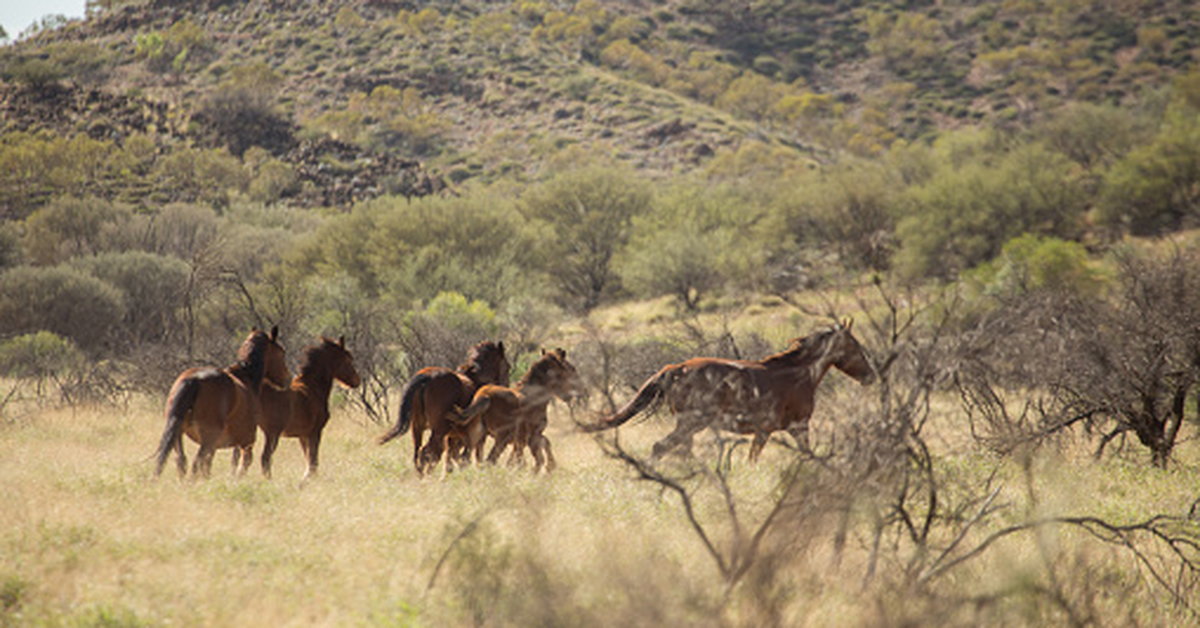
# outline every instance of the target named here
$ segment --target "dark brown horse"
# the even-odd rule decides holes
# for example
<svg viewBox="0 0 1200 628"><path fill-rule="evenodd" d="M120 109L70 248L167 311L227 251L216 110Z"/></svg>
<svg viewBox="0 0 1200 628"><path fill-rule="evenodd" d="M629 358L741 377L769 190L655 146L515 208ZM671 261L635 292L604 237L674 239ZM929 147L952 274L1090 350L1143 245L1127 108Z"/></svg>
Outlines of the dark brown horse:
<svg viewBox="0 0 1200 628"><path fill-rule="evenodd" d="M157 453L156 475L160 475L172 449L176 450L179 475L186 475L186 458L181 437L185 434L200 445L192 469L192 474L206 477L211 474L212 458L217 448L235 447L235 468L244 473L250 462L260 408L260 392L266 380L283 387L292 378L284 359L284 349L277 341L278 327L269 333L256 329L251 332L238 351L238 362L225 368L191 368L180 374L172 387L166 406L166 424Z"/></svg>
<svg viewBox="0 0 1200 628"><path fill-rule="evenodd" d="M850 321L793 341L787 350L758 361L697 358L664 367L643 384L634 399L614 414L584 431L597 431L621 425L657 401L665 401L677 420L674 430L654 445L652 455L657 457L680 445L690 448L693 435L707 427L755 436L750 451L750 461L756 460L772 432L786 429L803 449L808 446L808 425L814 406L814 392L831 365L865 385L873 380L874 372L861 346L853 335Z"/></svg>
<svg viewBox="0 0 1200 628"><path fill-rule="evenodd" d="M346 350L344 336L336 341L322 337L319 343L306 348L302 357L299 372L287 388L279 389L272 386L264 386L261 395L262 410L259 421L265 440L261 461L264 476L270 477L272 457L281 436L297 437L307 462L304 480L316 475L318 468L318 454L322 432L330 417L328 401L335 380L353 389L362 383L354 365L352 355Z"/></svg>
<svg viewBox="0 0 1200 628"><path fill-rule="evenodd" d="M503 342L487 342L479 343L471 349L465 362L454 371L444 367L426 367L417 372L409 381L402 395L402 401L396 425L378 440L381 445L405 433L411 425L413 432L413 460L418 473L423 473L440 460L450 438L455 440L454 447L465 448L467 437L455 420L462 408L469 405L476 390L484 384L508 385L510 365L506 357ZM423 448L422 444L425 428L432 431L430 443Z"/></svg>
<svg viewBox="0 0 1200 628"><path fill-rule="evenodd" d="M529 447L535 458L535 472L545 466L549 472L556 466L548 439L543 435L548 423L547 407L555 396L569 404L581 390L577 370L566 358L566 352L562 348L549 352L543 351L541 357L531 365L526 374L512 388L496 385L484 385L476 392L470 406L463 411L462 418L468 422L468 432L477 462L481 457L485 437L490 434L496 441L488 457L488 462L495 463L505 447L511 443L515 446L514 459L521 458L525 447Z"/></svg>

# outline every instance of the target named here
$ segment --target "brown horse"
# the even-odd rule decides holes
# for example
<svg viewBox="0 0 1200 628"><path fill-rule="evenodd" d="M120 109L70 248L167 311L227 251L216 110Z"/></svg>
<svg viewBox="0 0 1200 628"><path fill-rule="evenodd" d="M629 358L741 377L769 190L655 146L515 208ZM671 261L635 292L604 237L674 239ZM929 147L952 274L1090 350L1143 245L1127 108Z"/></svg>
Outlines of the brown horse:
<svg viewBox="0 0 1200 628"><path fill-rule="evenodd" d="M411 378L403 392L397 423L391 430L379 438L379 443L383 444L405 433L411 425L413 432L413 460L418 473L422 473L440 461L448 439L454 438L456 447L465 447L468 438L455 421L460 410L469 405L476 390L484 384L508 385L510 365L506 357L503 342L488 342L479 343L471 349L465 362L454 371L444 367L427 367L420 370ZM432 433L430 443L423 449L422 444L425 429L430 429Z"/></svg>
<svg viewBox="0 0 1200 628"><path fill-rule="evenodd" d="M346 350L344 336L336 341L322 337L319 343L306 348L302 357L299 372L287 388L280 389L264 385L261 395L262 411L259 416L259 423L265 439L261 462L264 475L270 478L272 457L281 436L297 437L307 462L307 468L303 480L316 475L318 467L318 453L322 432L330 417L328 401L335 380L351 388L359 387L361 380L354 366L352 355Z"/></svg>
<svg viewBox="0 0 1200 628"><path fill-rule="evenodd" d="M610 417L584 431L597 431L618 426L659 400L665 400L677 420L674 430L654 445L652 455L658 457L681 444L690 449L693 435L707 427L755 436L748 456L755 461L773 431L788 430L802 449L808 447L808 425L814 406L814 391L832 365L866 386L874 379L874 371L861 346L851 332L851 322L793 340L787 350L758 361L697 358L664 367L643 384L634 399Z"/></svg>
<svg viewBox="0 0 1200 628"><path fill-rule="evenodd" d="M575 367L567 361L565 352L562 348L549 352L543 351L541 357L531 365L526 374L512 388L496 385L485 385L476 392L470 406L463 411L461 418L469 422L468 432L477 462L481 459L485 437L490 434L496 441L487 459L494 464L503 450L510 442L515 446L514 459L521 458L525 447L530 447L536 461L535 472L545 466L548 472L556 466L548 439L543 434L548 423L547 406L555 396L569 404L580 391L579 377Z"/></svg>
<svg viewBox="0 0 1200 628"><path fill-rule="evenodd" d="M284 387L291 377L284 360L284 348L277 342L278 330L277 326L269 333L254 329L239 348L237 362L223 369L209 368L191 368L179 375L171 389L166 406L166 424L157 453L156 475L160 475L172 449L177 452L177 465L181 476L186 474L186 459L181 438L185 434L200 445L192 469L192 474L206 477L211 474L212 458L217 448L235 447L234 469L243 472L249 467L260 407L259 395L265 380Z"/></svg>

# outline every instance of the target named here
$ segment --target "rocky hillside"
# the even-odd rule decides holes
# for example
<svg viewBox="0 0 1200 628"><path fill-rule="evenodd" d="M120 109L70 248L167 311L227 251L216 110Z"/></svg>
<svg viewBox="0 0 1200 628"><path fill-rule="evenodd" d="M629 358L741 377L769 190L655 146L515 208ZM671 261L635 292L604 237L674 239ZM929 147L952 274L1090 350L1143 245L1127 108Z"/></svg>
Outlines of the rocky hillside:
<svg viewBox="0 0 1200 628"><path fill-rule="evenodd" d="M136 167L94 178L91 188L137 204L188 199L163 162L180 150L212 151L194 159L241 162L237 181L214 184L251 191L266 202L341 206L385 193L420 195L448 191L469 178L536 180L547 168L585 153L608 155L650 173L675 173L707 166L715 158L753 144L776 160L826 161L843 152L873 155L901 139L915 139L967 124L1024 124L1075 100L1121 103L1164 84L1194 60L1200 11L1184 0L1144 1L1055 0L1049 3L948 1L726 2L691 0L652 2L416 2L381 0L113 0L91 17L36 34L3 51L0 111L6 131L47 129L64 138L80 134L122 152L131 137L152 153ZM54 192L29 183L34 198Z"/></svg>

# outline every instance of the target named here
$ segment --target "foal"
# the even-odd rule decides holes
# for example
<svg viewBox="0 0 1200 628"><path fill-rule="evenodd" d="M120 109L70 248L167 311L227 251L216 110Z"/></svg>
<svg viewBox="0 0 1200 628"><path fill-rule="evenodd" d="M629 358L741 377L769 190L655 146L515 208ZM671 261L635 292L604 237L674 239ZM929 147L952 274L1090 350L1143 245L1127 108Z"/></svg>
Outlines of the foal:
<svg viewBox="0 0 1200 628"><path fill-rule="evenodd" d="M513 458L520 459L527 445L535 457L535 471L545 466L548 472L556 467L549 441L543 433L548 424L547 407L551 400L556 397L568 403L577 396L580 389L578 373L573 365L566 360L566 352L560 348L550 352L542 351L542 355L513 388L487 384L476 392L470 406L462 412L462 420L468 424L467 430L476 460L480 461L485 437L490 434L496 441L487 459L494 464L505 447L511 442L515 447Z"/></svg>

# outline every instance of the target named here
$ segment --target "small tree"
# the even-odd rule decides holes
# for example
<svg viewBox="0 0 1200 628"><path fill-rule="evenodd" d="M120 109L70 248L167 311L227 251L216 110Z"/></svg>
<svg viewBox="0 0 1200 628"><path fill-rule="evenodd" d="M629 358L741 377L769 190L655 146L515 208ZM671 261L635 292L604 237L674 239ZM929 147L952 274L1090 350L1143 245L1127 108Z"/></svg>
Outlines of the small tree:
<svg viewBox="0 0 1200 628"><path fill-rule="evenodd" d="M619 169L595 166L562 173L529 191L522 203L524 213L546 227L547 233L541 244L545 268L556 279L565 302L589 311L614 289L616 276L613 266L614 255L629 239L632 229L632 219L649 210L651 199L647 185L633 173Z"/></svg>

